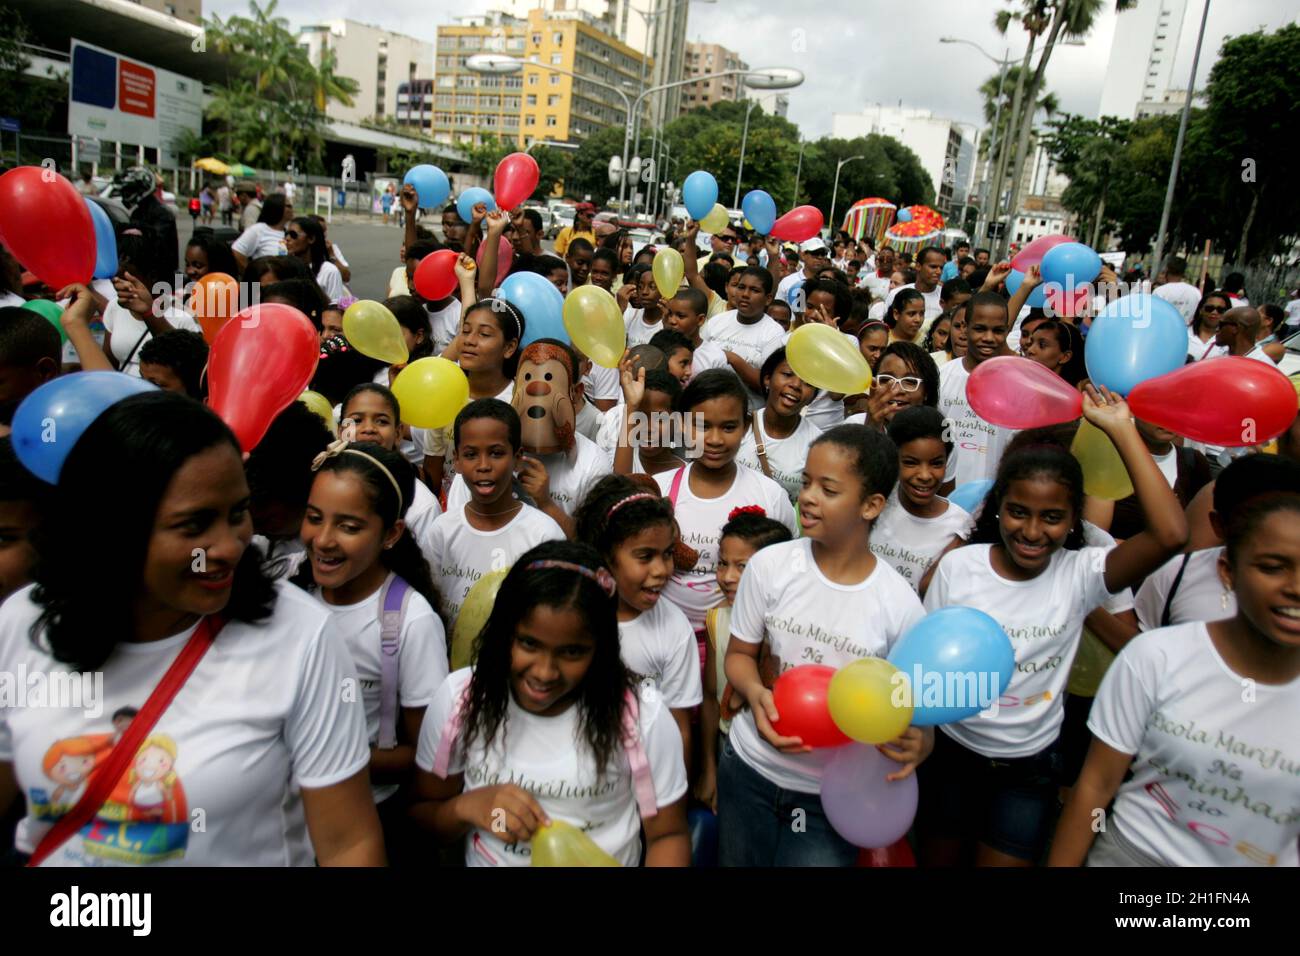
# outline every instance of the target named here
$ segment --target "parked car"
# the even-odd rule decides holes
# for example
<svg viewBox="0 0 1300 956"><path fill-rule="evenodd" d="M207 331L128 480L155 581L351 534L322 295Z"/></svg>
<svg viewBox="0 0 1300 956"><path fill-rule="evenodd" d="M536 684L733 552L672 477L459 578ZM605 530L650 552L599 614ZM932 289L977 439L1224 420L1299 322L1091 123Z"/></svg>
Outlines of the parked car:
<svg viewBox="0 0 1300 956"><path fill-rule="evenodd" d="M558 236L559 232L564 228L573 226L575 219L575 206L557 206L552 209L552 226L546 237L553 239Z"/></svg>
<svg viewBox="0 0 1300 956"><path fill-rule="evenodd" d="M1278 368L1288 376L1300 374L1300 331L1296 331L1283 341L1286 351L1278 363Z"/></svg>

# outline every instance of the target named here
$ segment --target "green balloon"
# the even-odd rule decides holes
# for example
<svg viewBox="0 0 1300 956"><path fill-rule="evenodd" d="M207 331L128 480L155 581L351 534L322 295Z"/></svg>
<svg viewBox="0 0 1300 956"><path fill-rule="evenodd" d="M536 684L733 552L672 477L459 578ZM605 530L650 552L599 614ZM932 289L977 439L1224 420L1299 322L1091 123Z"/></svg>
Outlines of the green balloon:
<svg viewBox="0 0 1300 956"><path fill-rule="evenodd" d="M67 336L60 320L63 310L59 305L52 301L44 299L34 299L27 302L21 307L41 315L49 321L60 334L61 342L67 343Z"/></svg>

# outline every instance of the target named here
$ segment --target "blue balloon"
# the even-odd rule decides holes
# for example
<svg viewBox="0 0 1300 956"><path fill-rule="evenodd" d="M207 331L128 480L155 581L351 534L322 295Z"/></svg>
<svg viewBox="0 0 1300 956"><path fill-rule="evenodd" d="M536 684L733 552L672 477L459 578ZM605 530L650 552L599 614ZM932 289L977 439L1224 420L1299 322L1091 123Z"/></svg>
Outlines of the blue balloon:
<svg viewBox="0 0 1300 956"><path fill-rule="evenodd" d="M1085 363L1090 381L1125 396L1139 383L1181 368L1185 364L1187 352L1187 324L1176 308L1165 300L1146 293L1126 295L1109 303L1093 320L1085 345Z"/></svg>
<svg viewBox="0 0 1300 956"><path fill-rule="evenodd" d="M690 836L692 852L692 867L716 867L718 851L718 825L717 816L707 808L696 807L688 811L688 828Z"/></svg>
<svg viewBox="0 0 1300 956"><path fill-rule="evenodd" d="M1096 252L1082 243L1070 242L1052 247L1042 258L1040 269L1044 284L1052 283L1068 291L1073 291L1097 278L1101 270L1102 261Z"/></svg>
<svg viewBox="0 0 1300 956"><path fill-rule="evenodd" d="M1040 283L1029 295L1025 305L1031 308L1041 308L1045 306L1046 287L1045 283ZM1010 295L1014 295L1021 285L1024 278L1024 273L1018 270L1013 269L1005 280L1007 290ZM1013 323L1016 317L1012 316Z"/></svg>
<svg viewBox="0 0 1300 956"><path fill-rule="evenodd" d="M1009 637L994 618L982 611L967 607L948 607L929 613L904 633L887 659L906 675L911 683L914 726L935 726L969 718L990 707L1001 695L1010 681L1015 664L1015 654Z"/></svg>
<svg viewBox="0 0 1300 956"><path fill-rule="evenodd" d="M457 199L456 208L461 219L468 224L473 220L473 207L479 203L485 203L488 212L494 212L497 207L494 199L489 191L481 187L472 187L463 191Z"/></svg>
<svg viewBox="0 0 1300 956"><path fill-rule="evenodd" d="M904 208L897 211L896 220L899 222L908 222L912 220L912 214L909 209Z"/></svg>
<svg viewBox="0 0 1300 956"><path fill-rule="evenodd" d="M718 199L718 186L714 177L706 171L698 170L688 175L682 186L682 199L691 217L696 220L702 220L712 210Z"/></svg>
<svg viewBox="0 0 1300 956"><path fill-rule="evenodd" d="M46 483L57 484L64 461L84 432L108 407L129 396L155 390L155 386L140 378L113 371L75 372L55 378L32 391L16 409L12 422L12 445L16 456L24 467Z"/></svg>
<svg viewBox="0 0 1300 956"><path fill-rule="evenodd" d="M949 502L956 505L969 513L974 514L994 485L994 479L980 479L959 484L948 497Z"/></svg>
<svg viewBox="0 0 1300 956"><path fill-rule="evenodd" d="M96 240L96 260L93 275L94 279L110 278L116 275L118 268L118 262L115 230L107 212L97 203L88 197L82 195L91 216Z"/></svg>
<svg viewBox="0 0 1300 956"><path fill-rule="evenodd" d="M525 346L538 339L551 338L570 344L571 339L563 323L563 296L549 280L539 274L528 272L517 272L507 277L501 285L501 295L522 311L525 321L525 332L520 346Z"/></svg>
<svg viewBox="0 0 1300 956"><path fill-rule="evenodd" d="M451 189L447 175L438 167L430 164L422 164L411 168L405 175L403 183L413 185L417 191L419 207L423 209L431 209L441 205L448 199Z"/></svg>
<svg viewBox="0 0 1300 956"><path fill-rule="evenodd" d="M775 222L777 215L777 208L774 200L768 193L762 190L752 190L743 197L741 207L744 216L757 233L764 235L769 234Z"/></svg>

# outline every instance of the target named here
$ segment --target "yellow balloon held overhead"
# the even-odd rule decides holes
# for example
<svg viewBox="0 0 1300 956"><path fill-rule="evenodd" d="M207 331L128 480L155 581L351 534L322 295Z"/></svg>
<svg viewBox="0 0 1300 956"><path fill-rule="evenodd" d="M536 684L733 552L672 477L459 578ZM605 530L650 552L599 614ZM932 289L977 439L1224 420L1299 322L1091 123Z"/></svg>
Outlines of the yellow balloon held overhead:
<svg viewBox="0 0 1300 956"><path fill-rule="evenodd" d="M911 723L913 706L899 706L902 700L910 700L910 694L904 694L905 675L886 659L866 658L853 662L835 673L829 684L827 702L831 717L840 730L853 739L863 743L880 744L897 739Z"/></svg>
<svg viewBox="0 0 1300 956"><path fill-rule="evenodd" d="M1078 461L1083 473L1085 494L1098 498L1110 500L1119 500L1134 494L1134 488L1121 458L1108 436L1084 419L1071 445L1071 452Z"/></svg>
<svg viewBox="0 0 1300 956"><path fill-rule="evenodd" d="M680 288L684 274L684 262L680 253L675 249L665 246L657 251L652 262L652 272L655 283L662 297L666 299L675 295Z"/></svg>
<svg viewBox="0 0 1300 956"><path fill-rule="evenodd" d="M860 394L868 390L872 379L870 367L860 351L850 339L833 327L821 324L812 324L798 327L790 337L786 349L787 359L793 371L802 379L818 388L846 395Z"/></svg>
<svg viewBox="0 0 1300 956"><path fill-rule="evenodd" d="M487 572L473 585L467 595L454 624L450 654L451 669L457 670L474 664L474 643L489 618L497 595L509 568Z"/></svg>
<svg viewBox="0 0 1300 956"><path fill-rule="evenodd" d="M539 828L531 839L531 865L537 867L617 867L622 865L598 846L581 830L563 821L553 820L550 825Z"/></svg>
<svg viewBox="0 0 1300 956"><path fill-rule="evenodd" d="M622 312L613 295L604 289L593 285L584 285L576 288L566 296L563 306L563 324L577 349L599 366L612 369L617 368L626 348L626 328Z"/></svg>
<svg viewBox="0 0 1300 956"><path fill-rule="evenodd" d="M379 302L361 299L348 307L343 316L343 334L351 345L363 354L392 365L406 362L409 354L399 323L391 311Z"/></svg>
<svg viewBox="0 0 1300 956"><path fill-rule="evenodd" d="M729 224L727 208L716 202L712 209L700 222L700 226L703 231L712 234L717 233Z"/></svg>
<svg viewBox="0 0 1300 956"><path fill-rule="evenodd" d="M391 387L400 404L402 421L418 428L441 428L452 423L455 417L468 401L469 387L467 377L457 364L441 357L425 357L417 360L399 372Z"/></svg>
<svg viewBox="0 0 1300 956"><path fill-rule="evenodd" d="M303 392L297 399L320 417L330 429L332 434L337 435L337 423L335 422L332 405L326 397L314 391L309 390Z"/></svg>

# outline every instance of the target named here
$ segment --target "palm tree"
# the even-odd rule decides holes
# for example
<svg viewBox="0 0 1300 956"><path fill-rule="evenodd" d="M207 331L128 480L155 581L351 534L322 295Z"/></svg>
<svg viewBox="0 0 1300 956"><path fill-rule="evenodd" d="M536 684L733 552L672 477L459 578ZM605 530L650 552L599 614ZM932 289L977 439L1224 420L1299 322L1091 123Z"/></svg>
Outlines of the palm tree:
<svg viewBox="0 0 1300 956"><path fill-rule="evenodd" d="M1000 159L1005 141L1011 129L1010 122L1011 105L1008 101L1006 81L1010 80L1013 85L1019 81L1021 70L1019 66L1010 66L1005 78L998 74L991 75L980 87L979 91L983 98L983 110L986 123L991 127L997 120L997 128L981 140L980 149L982 154L987 154L990 147L996 150L988 159L995 163ZM1059 112L1059 100L1055 93L1047 91L1037 101L1035 112L1041 111L1050 116ZM999 87L1003 90L1000 117L998 99Z"/></svg>

